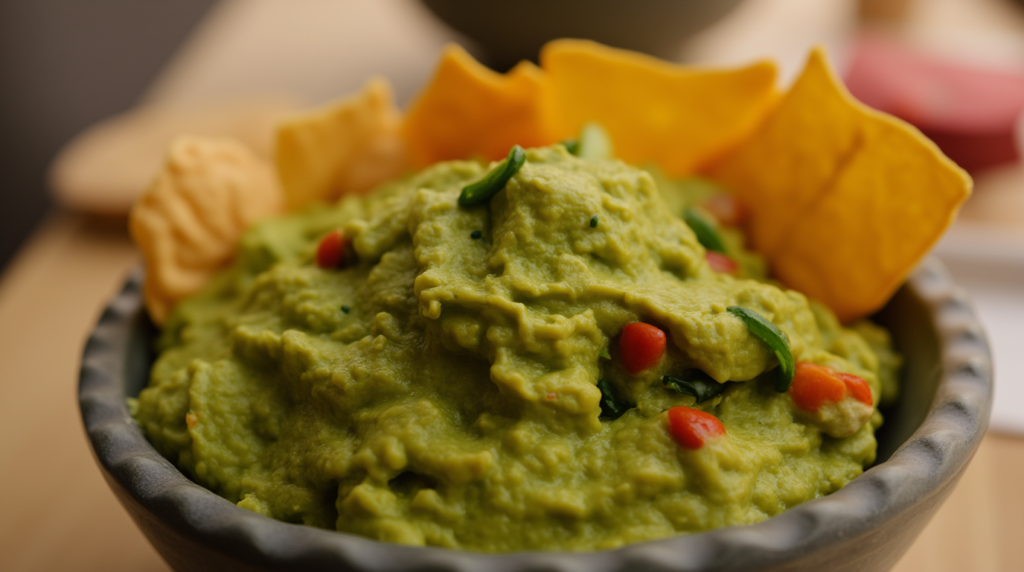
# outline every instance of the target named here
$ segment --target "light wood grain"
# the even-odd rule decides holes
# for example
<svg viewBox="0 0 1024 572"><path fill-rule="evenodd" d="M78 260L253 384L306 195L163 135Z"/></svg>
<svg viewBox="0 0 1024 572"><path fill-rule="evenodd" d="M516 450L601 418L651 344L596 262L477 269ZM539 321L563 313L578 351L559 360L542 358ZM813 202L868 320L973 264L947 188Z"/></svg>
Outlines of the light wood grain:
<svg viewBox="0 0 1024 572"><path fill-rule="evenodd" d="M143 538L107 488L89 452L78 413L75 392L82 345L106 301L114 295L138 257L119 223L106 224L75 215L57 214L44 223L0 281L0 381L0 571L166 571L167 566ZM896 568L898 572L1024 571L1024 489L1018 484L1024 474L1024 440L989 434L954 493Z"/></svg>
<svg viewBox="0 0 1024 572"><path fill-rule="evenodd" d="M118 290L129 268L136 264L137 256L120 222L113 225L58 213L44 223L0 280L0 369L0 571L123 570L154 571L168 569L115 500L95 466L82 430L76 399L77 374L82 346L105 301Z"/></svg>

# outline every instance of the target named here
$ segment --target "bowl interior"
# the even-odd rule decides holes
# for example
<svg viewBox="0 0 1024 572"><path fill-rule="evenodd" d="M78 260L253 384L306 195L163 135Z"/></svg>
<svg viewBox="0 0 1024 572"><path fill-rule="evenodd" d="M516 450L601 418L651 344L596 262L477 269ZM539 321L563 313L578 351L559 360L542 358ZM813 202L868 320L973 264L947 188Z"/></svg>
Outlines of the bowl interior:
<svg viewBox="0 0 1024 572"><path fill-rule="evenodd" d="M916 289L904 286L872 320L891 331L895 348L904 358L899 397L893 405L881 408L885 421L876 433L878 441L878 452L875 464L885 462L921 426L929 411L942 378L940 337L931 316L932 310Z"/></svg>

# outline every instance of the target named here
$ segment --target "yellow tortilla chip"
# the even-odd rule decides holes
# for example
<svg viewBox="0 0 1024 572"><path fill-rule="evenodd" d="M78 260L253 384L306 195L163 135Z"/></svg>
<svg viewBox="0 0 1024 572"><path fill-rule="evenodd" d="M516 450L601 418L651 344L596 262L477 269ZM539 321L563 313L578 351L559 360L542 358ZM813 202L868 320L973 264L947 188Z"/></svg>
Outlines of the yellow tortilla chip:
<svg viewBox="0 0 1024 572"><path fill-rule="evenodd" d="M364 192L383 182L401 175L407 168L407 155L401 136L401 115L394 103L391 89L386 80L375 78L369 81L361 92L322 108L295 117L282 123L277 130L275 157L279 177L289 210L294 210L314 202L330 202L349 192Z"/></svg>
<svg viewBox="0 0 1024 572"><path fill-rule="evenodd" d="M555 142L548 132L543 105L544 78L541 70L527 62L522 62L505 75L494 72L477 62L459 46L451 45L446 48L433 78L408 109L404 127L404 132L415 166L423 167L438 161L480 156L490 160L501 159L515 143L527 147L546 145Z"/></svg>
<svg viewBox="0 0 1024 572"><path fill-rule="evenodd" d="M764 62L733 70L705 69L679 66L637 53L615 49L583 40L558 40L546 44L541 53L541 63L550 83L550 115L556 139L572 136L587 122L596 121L606 129L614 142L617 156L629 163L640 165L655 163L671 176L687 175L731 149L755 129L777 97L774 86L776 71L774 63Z"/></svg>
<svg viewBox="0 0 1024 572"><path fill-rule="evenodd" d="M914 266L952 222L959 207L972 191L970 178L912 126L857 103L830 69L820 48L812 53L805 70L757 132L710 172L713 177L729 186L750 208L752 216L749 232L754 248L767 257L777 278L785 284L827 304L844 322L869 314L882 306Z"/></svg>

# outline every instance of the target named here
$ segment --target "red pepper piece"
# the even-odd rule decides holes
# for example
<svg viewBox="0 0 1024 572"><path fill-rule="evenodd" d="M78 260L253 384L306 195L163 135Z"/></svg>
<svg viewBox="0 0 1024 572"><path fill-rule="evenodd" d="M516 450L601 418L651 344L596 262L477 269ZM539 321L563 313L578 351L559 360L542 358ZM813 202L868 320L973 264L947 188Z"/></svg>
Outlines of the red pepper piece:
<svg viewBox="0 0 1024 572"><path fill-rule="evenodd" d="M838 403L847 395L847 386L843 381L837 378L835 370L829 367L807 362L796 363L795 375L789 391L791 397L798 408L810 412L816 411L826 403Z"/></svg>
<svg viewBox="0 0 1024 572"><path fill-rule="evenodd" d="M668 410L668 417L670 432L678 444L687 449L694 450L700 449L706 442L719 438L725 434L725 428L721 421L714 416L699 410L683 406L677 406Z"/></svg>
<svg viewBox="0 0 1024 572"><path fill-rule="evenodd" d="M848 391L854 398L868 406L873 406L873 400L870 388L865 380L853 374L837 372L835 376L839 379L844 382Z"/></svg>
<svg viewBox="0 0 1024 572"><path fill-rule="evenodd" d="M719 194L711 197L702 203L701 206L704 210L713 216L720 225L730 227L739 227L743 225L747 219L748 213L745 204L740 201L734 196L723 194Z"/></svg>
<svg viewBox="0 0 1024 572"><path fill-rule="evenodd" d="M716 272L734 275L738 272L739 268L738 264L731 258L721 253L710 250L705 250L705 256L711 268Z"/></svg>
<svg viewBox="0 0 1024 572"><path fill-rule="evenodd" d="M347 242L341 231L336 229L324 236L319 243L316 254L316 263L318 267L326 269L336 268L340 268L344 266L346 262L347 254L346 250Z"/></svg>
<svg viewBox="0 0 1024 572"><path fill-rule="evenodd" d="M664 353L666 345L666 333L654 326L639 322L626 325L622 330L619 341L620 356L624 367L629 374L635 375L655 365Z"/></svg>

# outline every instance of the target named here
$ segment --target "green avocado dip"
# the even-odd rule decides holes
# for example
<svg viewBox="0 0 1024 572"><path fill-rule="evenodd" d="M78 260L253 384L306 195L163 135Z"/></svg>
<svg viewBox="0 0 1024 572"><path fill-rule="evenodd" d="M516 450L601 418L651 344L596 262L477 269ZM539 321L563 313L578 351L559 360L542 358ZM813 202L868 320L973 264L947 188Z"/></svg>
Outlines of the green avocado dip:
<svg viewBox="0 0 1024 572"><path fill-rule="evenodd" d="M825 307L765 279L761 258L745 250L738 230L719 228L725 252L738 262L737 276L714 271L682 212L717 190L701 180L675 182L615 160L583 160L556 146L526 150L526 161L497 194L477 205L459 206L460 190L485 176L490 166L474 161L440 163L372 194L255 225L243 238L235 262L200 294L178 305L163 330L150 384L132 404L137 421L156 448L198 482L243 507L282 520L353 533L385 541L493 552L528 550L591 550L758 521L841 488L874 461L881 415L870 405L868 420L844 437L829 436L827 421L801 413L788 393L777 391L779 363L771 349L727 307L750 308L782 331L796 361L822 364L865 380L875 403L893 395L899 362L885 331L865 321L843 328ZM664 354L642 372L627 372L619 338L625 326L637 322L653 325L668 338ZM725 434L697 448L682 447L670 430L667 411L681 405L718 418ZM315 257L321 236L340 228L355 254L345 268L319 268ZM701 400L677 388L695 379L714 395ZM601 412L605 399L622 408L615 416Z"/></svg>

